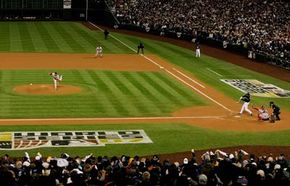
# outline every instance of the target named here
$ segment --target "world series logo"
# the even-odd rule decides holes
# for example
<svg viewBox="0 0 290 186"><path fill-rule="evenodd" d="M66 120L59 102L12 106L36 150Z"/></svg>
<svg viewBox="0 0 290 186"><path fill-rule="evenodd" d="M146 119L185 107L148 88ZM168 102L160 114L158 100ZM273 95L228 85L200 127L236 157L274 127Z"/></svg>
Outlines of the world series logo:
<svg viewBox="0 0 290 186"><path fill-rule="evenodd" d="M131 144L152 143L152 141L143 130L120 130L118 131L41 131L19 132L0 132L0 150L18 150L31 149L43 147L89 147L104 146L107 144Z"/></svg>
<svg viewBox="0 0 290 186"><path fill-rule="evenodd" d="M248 92L252 95L255 96L262 97L281 98L289 98L290 96L290 92L289 90L285 90L279 87L272 84L266 84L258 80L254 79L221 79L221 81L245 93Z"/></svg>

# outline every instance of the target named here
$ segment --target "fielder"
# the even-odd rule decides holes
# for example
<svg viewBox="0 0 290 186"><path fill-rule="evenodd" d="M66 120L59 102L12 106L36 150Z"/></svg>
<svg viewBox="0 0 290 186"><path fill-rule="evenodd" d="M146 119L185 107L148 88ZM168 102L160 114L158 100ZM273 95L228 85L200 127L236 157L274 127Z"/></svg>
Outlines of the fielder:
<svg viewBox="0 0 290 186"><path fill-rule="evenodd" d="M97 46L96 48L96 52L95 57L103 57L103 48L101 46Z"/></svg>
<svg viewBox="0 0 290 186"><path fill-rule="evenodd" d="M263 105L259 108L255 107L251 107L254 109L258 111L258 120L261 121L268 121L270 118L268 111L265 109Z"/></svg>
<svg viewBox="0 0 290 186"><path fill-rule="evenodd" d="M56 72L51 72L53 73L50 73L51 78L52 77L54 85L54 88L56 91L59 85L59 82L62 81L62 75L61 75Z"/></svg>
<svg viewBox="0 0 290 186"><path fill-rule="evenodd" d="M196 52L195 53L196 57L200 57L201 56L200 47L198 43L196 47Z"/></svg>
<svg viewBox="0 0 290 186"><path fill-rule="evenodd" d="M252 111L248 109L248 107L250 103L251 98L250 97L250 93L247 93L241 97L240 98L238 102L242 101L244 102L241 109L239 114L241 114L245 111L248 112L252 117Z"/></svg>

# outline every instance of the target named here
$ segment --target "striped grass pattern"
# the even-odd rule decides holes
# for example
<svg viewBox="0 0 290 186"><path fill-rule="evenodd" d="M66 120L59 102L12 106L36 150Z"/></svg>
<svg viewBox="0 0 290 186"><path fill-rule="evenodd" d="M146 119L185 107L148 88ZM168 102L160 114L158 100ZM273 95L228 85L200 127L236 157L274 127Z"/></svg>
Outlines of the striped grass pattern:
<svg viewBox="0 0 290 186"><path fill-rule="evenodd" d="M188 88L161 72L126 72L83 70L65 70L60 72L65 77L62 83L81 87L83 92L73 95L58 96L36 95L22 95L12 91L14 86L33 83L34 84L52 84L51 79L48 75L49 71L31 70L12 70L10 71L0 71L1 82L0 84L1 88L0 101L1 105L0 112L0 118L35 118L58 117L113 117L136 116L166 116L176 109L194 105L203 105L204 101L197 95Z"/></svg>
<svg viewBox="0 0 290 186"><path fill-rule="evenodd" d="M108 53L133 53L130 50L117 41L112 39L109 41L105 41L103 33L90 30L85 27L79 23L69 22L0 22L0 51L21 52L34 52L75 53L94 53L97 45L102 45L105 52Z"/></svg>

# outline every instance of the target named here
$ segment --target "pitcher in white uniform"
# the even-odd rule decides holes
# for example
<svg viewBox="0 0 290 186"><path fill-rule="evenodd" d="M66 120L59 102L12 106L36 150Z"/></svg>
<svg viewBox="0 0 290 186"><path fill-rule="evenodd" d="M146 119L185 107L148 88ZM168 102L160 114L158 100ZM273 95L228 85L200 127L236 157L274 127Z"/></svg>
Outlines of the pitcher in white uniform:
<svg viewBox="0 0 290 186"><path fill-rule="evenodd" d="M62 75L61 75L56 72L51 72L53 73L50 73L51 78L52 77L54 85L54 88L56 91L59 85L59 82L62 81Z"/></svg>

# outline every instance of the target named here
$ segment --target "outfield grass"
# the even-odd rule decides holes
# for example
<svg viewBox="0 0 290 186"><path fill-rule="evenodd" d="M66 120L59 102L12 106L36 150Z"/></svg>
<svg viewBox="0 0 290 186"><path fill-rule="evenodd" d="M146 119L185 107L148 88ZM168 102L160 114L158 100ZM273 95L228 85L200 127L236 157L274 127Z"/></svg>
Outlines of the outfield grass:
<svg viewBox="0 0 290 186"><path fill-rule="evenodd" d="M156 72L118 72L87 70L60 70L66 79L66 83L82 87L84 91L77 95L65 96L33 96L16 94L11 91L12 87L19 84L38 83L46 83L52 80L43 74L48 74L48 70L0 70L0 118L10 117L93 117L106 116L110 117L123 116L166 116L176 109L193 105L203 105L209 103L196 95L191 90L164 73ZM144 129L152 140L154 144L130 145L109 145L105 147L91 148L49 148L41 149L44 155L57 155L64 151L73 154L84 155L90 153L106 155L136 154L143 155L159 153L181 152L193 148L198 149L242 145L290 145L290 131L260 133L232 132L222 132L194 127L182 124L149 124L123 125L113 124L115 125L46 126L0 127L0 131L39 130L77 130ZM103 33L90 30L79 23L69 22L0 22L0 52L42 52L65 53L94 53L96 45L103 45L105 53L118 53L126 54L135 53L119 42L110 37L108 40L104 40ZM224 79L255 79L276 85L282 88L290 90L290 84L266 75L254 72L220 60L203 55L198 59L194 58L193 51L162 42L110 32L130 47L135 48L140 41L144 42L146 54L153 53L170 62L181 67L196 76L202 81L211 85L236 101L243 93L221 82L219 76L210 72L207 67L222 75ZM290 99L274 99L254 97L252 103L257 104L264 104L273 99L283 110L290 110ZM14 153L19 156L24 153L20 151ZM51 112L58 109L59 113ZM33 154L39 150L32 150ZM1 150L2 154L7 153Z"/></svg>
<svg viewBox="0 0 290 186"><path fill-rule="evenodd" d="M85 148L87 147L64 148L59 147L28 150L28 152L34 155L39 151L45 156L52 155L58 156L64 152L74 156L78 155L83 156L93 152L96 155L131 155L147 155L189 151L191 148L198 149L216 148L243 145L270 145L289 146L290 144L289 135L290 131L276 132L263 132L259 133L243 132L222 132L181 124L162 124L155 123L151 124L128 124L94 125L52 126L11 126L1 127L1 131L36 131L49 130L53 131L74 130L121 130L144 129L147 134L154 143L150 144L124 145L107 145L104 147L93 147ZM23 156L24 152L23 150L15 150L17 151L12 151L14 156ZM0 156L8 152L6 151L0 151Z"/></svg>
<svg viewBox="0 0 290 186"><path fill-rule="evenodd" d="M103 33L99 32L92 31L88 29L79 23L69 22L0 22L0 51L19 52L52 52L57 53L61 52L70 53L94 53L97 45L102 45L105 52L108 53L133 53L129 49L123 46L122 44L115 40L111 40L108 42L104 42L104 38Z"/></svg>

